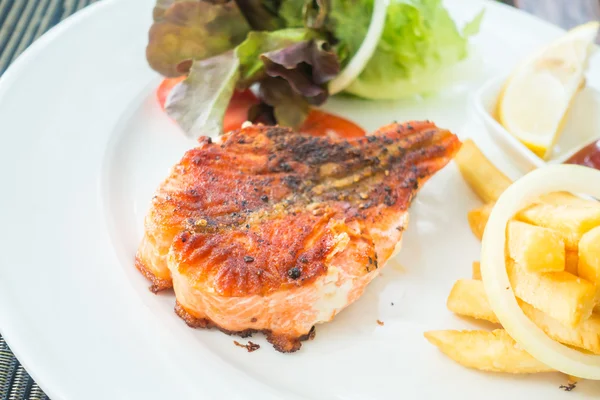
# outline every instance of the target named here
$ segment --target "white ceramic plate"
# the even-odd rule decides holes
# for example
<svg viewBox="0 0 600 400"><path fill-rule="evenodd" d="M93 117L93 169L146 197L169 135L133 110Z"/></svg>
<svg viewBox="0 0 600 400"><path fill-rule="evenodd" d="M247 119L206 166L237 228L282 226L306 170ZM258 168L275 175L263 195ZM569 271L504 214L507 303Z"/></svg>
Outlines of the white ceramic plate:
<svg viewBox="0 0 600 400"><path fill-rule="evenodd" d="M317 327L317 337L291 356L277 353L259 336L252 338L264 347L252 354L233 345L232 338L216 331L190 330L173 312L173 294L151 295L147 283L133 267L133 257L142 232L142 220L155 187L188 147L193 145L159 109L152 92L159 77L145 65L144 50L153 0L106 0L75 15L36 42L0 80L0 183L0 328L21 362L53 399L307 399L478 398L495 399L518 398L573 399L600 396L600 386L585 381L567 395L557 387L566 381L559 373L523 377L475 372L458 366L425 341L422 333L429 329L482 327L450 314L444 304L454 279L470 276L471 262L478 259L479 245L467 226L466 211L479 203L451 164L426 185L411 209L411 223L399 258L393 261L359 301L340 314L332 323ZM447 1L447 5L460 21L471 17L483 7L488 8L481 33L473 42L483 61L479 76L440 95L417 101L385 102L334 100L328 107L372 129L393 120L428 118L465 136L473 136L491 158L514 177L519 172L487 136L469 108L468 96L487 78L505 70L536 46L562 33L557 28L497 3L469 0Z"/></svg>

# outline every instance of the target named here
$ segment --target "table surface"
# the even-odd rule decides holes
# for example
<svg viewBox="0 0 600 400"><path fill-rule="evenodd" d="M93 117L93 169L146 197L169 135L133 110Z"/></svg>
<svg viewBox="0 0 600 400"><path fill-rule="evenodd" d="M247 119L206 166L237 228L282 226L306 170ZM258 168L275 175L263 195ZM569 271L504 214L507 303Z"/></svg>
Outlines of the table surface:
<svg viewBox="0 0 600 400"><path fill-rule="evenodd" d="M600 0L502 0L502 2L515 6L548 21L564 28L569 29L583 23L600 19Z"/></svg>
<svg viewBox="0 0 600 400"><path fill-rule="evenodd" d="M23 50L51 27L70 15L84 7L98 0L0 0L0 76L4 72L10 63L14 61ZM517 7L566 29L571 28L582 23L594 20L600 20L600 0L499 0L504 3ZM41 389L29 376L12 354L6 343L0 335L0 400L15 400L26 399L31 400L48 399Z"/></svg>

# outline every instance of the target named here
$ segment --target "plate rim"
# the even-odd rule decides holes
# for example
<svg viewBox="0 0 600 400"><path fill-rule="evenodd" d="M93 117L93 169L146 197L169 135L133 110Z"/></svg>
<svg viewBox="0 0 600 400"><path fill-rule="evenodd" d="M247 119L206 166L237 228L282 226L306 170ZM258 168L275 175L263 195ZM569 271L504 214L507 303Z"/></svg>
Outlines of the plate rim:
<svg viewBox="0 0 600 400"><path fill-rule="evenodd" d="M102 8L111 7L120 2L120 0L106 0L94 3L76 12L51 28L23 52L8 68L0 78L0 104L5 100L6 94L11 87L18 83L20 76L18 72L35 59L36 55L42 51L47 45L58 39L73 26L93 16ZM55 399L61 398L62 387L66 384L47 380L42 376L43 371L38 370L35 360L35 355L27 350L27 343L19 339L19 330L16 325L10 323L10 312L0 313L0 317L5 316L0 323L3 337L13 353L20 363L50 398ZM489 0L470 0L484 7L500 7L513 13L526 16L555 29L559 32L565 30L537 17L505 4ZM10 309L10 302L4 301L0 303L0 308ZM6 304L3 308L2 304Z"/></svg>
<svg viewBox="0 0 600 400"><path fill-rule="evenodd" d="M92 16L100 9L111 6L120 0L105 0L95 2L77 11L50 28L20 54L15 61L10 64L0 78L0 105L3 101L10 87L17 82L19 77L18 72L35 59L36 55L50 43L58 38L66 31L76 24ZM35 355L26 351L27 344L20 341L18 331L13 324L7 323L10 318L9 313L0 313L0 318L4 315L8 316L0 321L1 333L10 350L19 363L44 392L48 398L55 400L62 398L58 384L51 383L43 377L34 360ZM5 304L11 303L6 301L0 301L0 309Z"/></svg>

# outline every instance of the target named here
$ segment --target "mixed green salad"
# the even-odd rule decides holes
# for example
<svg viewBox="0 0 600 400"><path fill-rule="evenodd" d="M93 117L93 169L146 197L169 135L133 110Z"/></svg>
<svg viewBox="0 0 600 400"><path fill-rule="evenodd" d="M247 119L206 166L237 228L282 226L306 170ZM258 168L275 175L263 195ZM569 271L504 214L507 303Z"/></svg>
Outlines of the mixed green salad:
<svg viewBox="0 0 600 400"><path fill-rule="evenodd" d="M459 30L440 0L157 0L146 53L150 66L166 77L188 76L175 86L168 97L166 110L190 136L197 137L208 132L220 132L223 117L234 91L252 88L261 101L249 110L248 120L298 127L305 120L311 106L322 105L332 93L343 92L369 99L394 99L431 91L435 76L467 56L468 38L478 31L482 13Z"/></svg>

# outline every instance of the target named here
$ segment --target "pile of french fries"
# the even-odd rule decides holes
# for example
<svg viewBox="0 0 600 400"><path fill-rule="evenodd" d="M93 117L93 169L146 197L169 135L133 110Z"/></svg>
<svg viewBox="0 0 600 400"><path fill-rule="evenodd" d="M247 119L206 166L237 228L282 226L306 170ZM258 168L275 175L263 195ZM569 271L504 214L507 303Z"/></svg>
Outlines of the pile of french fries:
<svg viewBox="0 0 600 400"><path fill-rule="evenodd" d="M507 271L512 288L523 312L553 340L589 353L600 354L600 202L583 199L567 192L547 194L518 213L508 224L506 256ZM551 369L528 354L500 326L493 331L479 330L443 330L426 332L425 337L449 357L464 366L480 370L521 374L552 371ZM466 140L455 159L464 179L485 204L468 213L468 221L475 236L481 239L495 201L512 182L488 160L472 141ZM473 262L472 279L461 279L454 284L447 301L447 309L459 315L499 324L485 293L478 262Z"/></svg>

